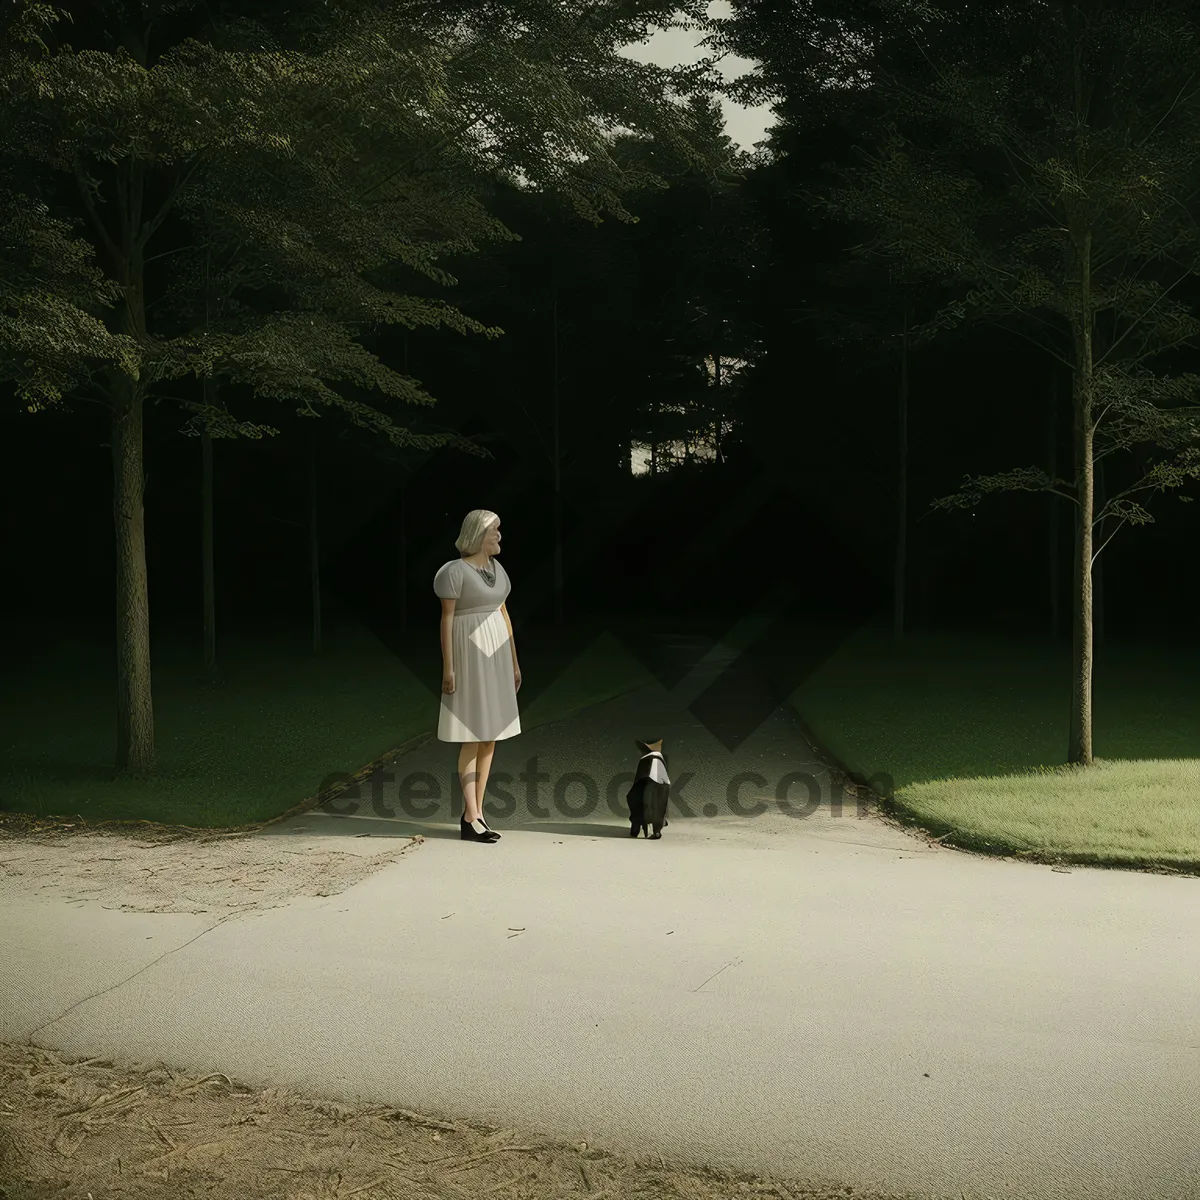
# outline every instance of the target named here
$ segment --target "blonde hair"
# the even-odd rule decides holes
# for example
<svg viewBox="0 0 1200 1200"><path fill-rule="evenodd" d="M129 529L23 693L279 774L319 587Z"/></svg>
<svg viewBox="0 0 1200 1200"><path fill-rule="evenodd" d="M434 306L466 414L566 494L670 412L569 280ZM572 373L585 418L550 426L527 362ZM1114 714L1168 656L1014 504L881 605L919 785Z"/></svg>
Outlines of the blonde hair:
<svg viewBox="0 0 1200 1200"><path fill-rule="evenodd" d="M488 528L499 521L497 514L488 510L478 509L470 511L463 521L459 536L454 543L461 556L465 557L479 552Z"/></svg>

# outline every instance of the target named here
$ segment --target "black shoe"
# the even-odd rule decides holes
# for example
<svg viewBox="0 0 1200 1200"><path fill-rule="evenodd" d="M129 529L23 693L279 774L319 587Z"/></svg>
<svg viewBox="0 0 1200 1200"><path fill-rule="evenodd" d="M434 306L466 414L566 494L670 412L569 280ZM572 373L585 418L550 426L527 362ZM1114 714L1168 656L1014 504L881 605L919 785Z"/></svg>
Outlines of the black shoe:
<svg viewBox="0 0 1200 1200"><path fill-rule="evenodd" d="M460 840L469 840L488 843L493 843L499 840L499 835L489 830L482 834L475 831L471 824L466 821L465 817L460 817Z"/></svg>
<svg viewBox="0 0 1200 1200"><path fill-rule="evenodd" d="M481 815L479 819L480 823L483 824L489 833L493 833L498 840L501 836L498 832L493 831L487 823L485 818Z"/></svg>

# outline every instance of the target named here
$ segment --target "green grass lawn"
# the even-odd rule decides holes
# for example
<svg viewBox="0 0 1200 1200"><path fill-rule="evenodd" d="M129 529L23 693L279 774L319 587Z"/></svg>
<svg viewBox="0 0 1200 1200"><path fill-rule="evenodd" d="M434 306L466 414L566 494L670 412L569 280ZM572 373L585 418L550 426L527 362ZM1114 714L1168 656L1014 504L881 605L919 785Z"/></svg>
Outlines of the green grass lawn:
<svg viewBox="0 0 1200 1200"><path fill-rule="evenodd" d="M0 702L0 809L43 816L82 816L86 821L143 820L210 829L269 820L322 791L335 775L355 772L393 747L436 728L441 665L436 626L416 631L400 656L360 626L343 620L327 631L322 654L312 654L304 628L221 638L218 683L206 680L197 636L159 635L152 643L156 773L144 781L112 777L115 746L115 676L111 634L75 631L60 623L28 632L33 644L21 669L8 673ZM550 639L517 640L524 680L552 673L551 686L522 708L522 727L530 729L644 684L650 676L613 641L600 636L564 670Z"/></svg>
<svg viewBox="0 0 1200 1200"><path fill-rule="evenodd" d="M819 740L847 766L866 777L891 776L897 812L963 847L1108 865L1158 864L1180 866L1200 864L1200 696L1195 685L1199 655L1192 649L1106 644L1097 647L1093 684L1093 768L1066 767L1072 672L1069 647L1021 637L916 634L896 649L884 631L870 627L844 645L795 691L793 701Z"/></svg>

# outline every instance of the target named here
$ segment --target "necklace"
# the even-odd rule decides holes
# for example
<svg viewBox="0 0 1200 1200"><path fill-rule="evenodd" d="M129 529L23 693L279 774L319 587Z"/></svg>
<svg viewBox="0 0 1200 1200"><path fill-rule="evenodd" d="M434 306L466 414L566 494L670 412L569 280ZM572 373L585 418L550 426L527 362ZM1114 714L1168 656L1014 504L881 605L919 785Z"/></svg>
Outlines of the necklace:
<svg viewBox="0 0 1200 1200"><path fill-rule="evenodd" d="M484 567L480 567L473 563L468 563L483 579L487 586L491 587L495 587L495 573L494 568L490 570Z"/></svg>

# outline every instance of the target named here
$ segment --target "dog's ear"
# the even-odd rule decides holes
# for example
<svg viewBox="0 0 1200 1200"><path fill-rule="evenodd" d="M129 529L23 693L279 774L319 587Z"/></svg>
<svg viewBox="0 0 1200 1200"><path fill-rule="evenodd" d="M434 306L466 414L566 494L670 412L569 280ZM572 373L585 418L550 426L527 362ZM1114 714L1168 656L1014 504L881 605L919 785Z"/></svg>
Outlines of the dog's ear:
<svg viewBox="0 0 1200 1200"><path fill-rule="evenodd" d="M643 754L650 753L650 747L640 740L635 739L635 744Z"/></svg>

